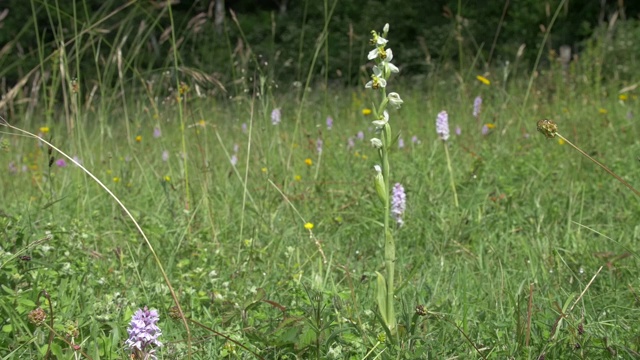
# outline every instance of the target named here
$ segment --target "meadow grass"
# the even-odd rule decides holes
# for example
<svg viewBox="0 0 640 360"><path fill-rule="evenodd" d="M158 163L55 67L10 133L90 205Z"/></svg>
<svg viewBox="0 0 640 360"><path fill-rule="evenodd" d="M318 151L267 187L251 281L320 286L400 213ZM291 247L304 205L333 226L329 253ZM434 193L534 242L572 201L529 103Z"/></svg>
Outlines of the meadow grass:
<svg viewBox="0 0 640 360"><path fill-rule="evenodd" d="M262 71L242 79L249 90L231 101L201 96L176 66L170 76L156 78L152 92L134 85L142 73L118 80L117 49L113 50L110 87L101 85L102 97L73 103L73 90L64 96L51 86L46 105L18 106L9 122L38 135L74 157L109 187L140 223L167 274L190 326L190 335L178 319L168 287L144 242L120 207L74 165L38 141L2 127L0 214L2 245L0 255L1 310L0 353L3 359L39 358L49 353L60 358L125 359L126 327L137 308L159 309L162 347L156 351L159 358L254 358L277 359L310 358L575 358L638 357L638 258L634 245L640 236L638 199L607 174L563 144L536 134L536 121L551 117L562 127L562 134L631 183L639 177L638 151L640 101L632 90L624 100L616 95L622 85L612 81L603 91L595 90L585 71L566 84L554 64L534 81L493 77L488 86L471 75L457 83L445 66L425 83L399 82L394 90L402 94L404 106L393 115L393 131L403 139L404 148L396 140L389 154L393 169L391 183L402 182L408 197L403 227L395 229L397 332L387 334L376 305L376 272L384 272L381 209L373 183L375 153L367 140L375 135L370 116L362 112L372 104L363 88L344 89L310 81L301 87L279 83ZM461 129L446 142L452 170L435 127L437 113L446 109L451 127ZM38 327L31 323L28 314L41 307L48 316ZM484 99L479 117L472 116L475 96ZM62 111L50 112L59 96L65 99ZM272 110L280 109L280 123L272 125ZM455 203L450 176L454 179L459 206ZM332 129L327 128L326 117L333 117Z"/></svg>

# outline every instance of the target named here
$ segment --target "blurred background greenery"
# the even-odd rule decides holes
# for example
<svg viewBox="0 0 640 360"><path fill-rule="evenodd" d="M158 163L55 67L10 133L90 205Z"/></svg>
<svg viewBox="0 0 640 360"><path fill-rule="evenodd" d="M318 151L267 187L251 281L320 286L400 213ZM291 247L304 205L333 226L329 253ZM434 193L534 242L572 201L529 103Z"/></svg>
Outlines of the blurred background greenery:
<svg viewBox="0 0 640 360"><path fill-rule="evenodd" d="M255 63L268 64L271 75L283 82L303 81L326 22L326 53L318 58L312 74L340 85L353 86L366 74L361 68L371 30L385 23L392 23L393 41L389 46L403 55L400 64L404 74L425 76L437 70L440 64L451 62L456 70L476 68L484 70L514 62L520 48L522 69L530 69L541 45L547 47L545 54L555 54L562 45L571 46L573 56L585 53L593 42L606 37L609 45L606 49L618 62L603 64L602 75L624 77L632 70L617 67L620 62L632 68L640 56L640 47L634 46L640 39L640 2L619 0L614 1L578 0L563 1L517 0L493 1L467 0L397 0L323 1L297 0L172 1L171 10L164 1L118 1L84 0L80 1L8 0L0 4L0 76L5 91L41 64L41 58L53 53L63 42L68 60L79 63L69 67L80 74L68 74L89 88L100 74L99 67L114 61L114 49L119 49L127 60L125 68L152 73L174 66L171 48L171 14L179 50L179 65L208 74L218 90L220 85L231 91L239 68L250 72ZM556 10L559 16L545 44L542 39ZM245 38L231 19L231 10L235 13ZM253 54L260 62L251 61ZM543 65L550 57L543 56Z"/></svg>

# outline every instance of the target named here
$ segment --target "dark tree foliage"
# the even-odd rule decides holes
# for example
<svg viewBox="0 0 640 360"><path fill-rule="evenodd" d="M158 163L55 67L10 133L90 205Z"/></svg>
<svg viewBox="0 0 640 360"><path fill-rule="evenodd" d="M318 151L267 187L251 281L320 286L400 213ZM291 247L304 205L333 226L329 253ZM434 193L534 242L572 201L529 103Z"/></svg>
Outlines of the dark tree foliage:
<svg viewBox="0 0 640 360"><path fill-rule="evenodd" d="M338 0L328 26L328 64L322 51L316 63L315 73L351 85L358 79L367 49L370 29L380 30L384 23L390 23L393 33L391 47L403 57L398 61L406 74L422 74L432 70L430 64L450 61L457 64L461 60L465 66L489 67L514 58L521 44L527 45L522 61L535 59L547 27L562 0L508 0L502 1L462 0L458 10L458 0ZM128 70L151 71L172 66L171 42L166 33L171 23L166 1L138 1L118 12L113 13L126 1L81 0L69 1L39 0L5 0L0 3L0 13L7 8L9 13L0 23L0 76L12 85L42 63L41 59L55 52L62 42L69 42L64 51L72 58L78 53L81 64L70 67L82 72L84 80L97 76L96 53L98 49L104 63L117 47L125 54L136 54L126 65ZM193 67L227 81L239 65L239 48L246 55L249 44L253 53L270 62L272 75L281 80L299 80L305 77L316 47L316 42L325 24L326 12L333 4L333 0L226 0L227 15L224 31L219 33L213 26L213 0L178 1L171 8L178 40L181 65ZM550 50L566 44L579 51L583 43L616 12L619 21L640 18L640 1L606 0L567 0L559 10L559 15L546 45ZM236 13L248 45L240 41L240 32L229 17L229 9ZM78 41L72 41L76 33L83 32ZM245 60L247 71L252 64Z"/></svg>

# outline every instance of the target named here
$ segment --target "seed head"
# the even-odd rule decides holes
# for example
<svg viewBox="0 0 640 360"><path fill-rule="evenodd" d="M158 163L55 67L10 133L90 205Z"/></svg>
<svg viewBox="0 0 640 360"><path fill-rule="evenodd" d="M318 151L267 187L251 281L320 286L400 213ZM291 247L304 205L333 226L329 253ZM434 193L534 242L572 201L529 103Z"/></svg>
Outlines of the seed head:
<svg viewBox="0 0 640 360"><path fill-rule="evenodd" d="M556 124L552 121L547 119L542 119L537 122L537 130L539 131L548 138L553 138L556 136L557 132L558 129Z"/></svg>
<svg viewBox="0 0 640 360"><path fill-rule="evenodd" d="M415 314L419 316L423 316L427 315L427 311L424 305L417 305L415 310Z"/></svg>
<svg viewBox="0 0 640 360"><path fill-rule="evenodd" d="M29 313L28 318L30 322L37 326L41 326L45 321L46 319L46 315L45 311L41 308L36 308Z"/></svg>
<svg viewBox="0 0 640 360"><path fill-rule="evenodd" d="M178 320L182 318L179 308L176 306L174 306L169 309L169 317L175 320Z"/></svg>

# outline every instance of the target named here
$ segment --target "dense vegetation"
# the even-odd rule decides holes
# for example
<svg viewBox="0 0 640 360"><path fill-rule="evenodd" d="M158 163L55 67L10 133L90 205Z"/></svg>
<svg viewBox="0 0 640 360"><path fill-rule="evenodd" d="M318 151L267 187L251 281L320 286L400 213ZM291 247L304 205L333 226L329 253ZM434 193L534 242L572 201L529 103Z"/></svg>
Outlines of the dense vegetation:
<svg viewBox="0 0 640 360"><path fill-rule="evenodd" d="M636 325L640 319L640 257L635 249L640 237L640 204L636 195L571 147L575 143L589 155L603 162L633 188L640 177L640 90L640 24L637 5L621 2L527 1L509 2L353 1L229 2L223 27L216 29L213 3L82 1L11 1L2 21L0 75L4 79L0 113L14 127L0 126L0 359L60 358L115 359L144 358L134 339L158 325L162 345L148 344L160 359L308 359L385 359L466 358L491 359L640 358L640 343ZM374 166L381 164L373 137L388 141L391 186L404 188L403 226L383 215ZM388 45L400 71L385 79L386 88L373 89L380 84L380 47L370 56L372 32L389 22ZM395 326L391 326L380 308L379 276L395 266ZM378 111L387 91L399 93L404 102L399 110L389 109L390 137L375 131L384 118ZM548 139L536 132L537 120L553 118L563 137ZM387 262L384 223L390 220L397 258ZM562 43L572 45L568 59Z"/></svg>
<svg viewBox="0 0 640 360"><path fill-rule="evenodd" d="M629 1L555 0L483 1L438 0L288 1L227 1L227 10L237 13L240 28L233 24L227 11L225 23L215 25L215 0L177 2L170 10L163 1L135 1L93 0L53 2L9 0L5 7L8 11L1 23L0 44L3 49L0 59L0 76L13 85L64 43L71 78L77 78L88 87L118 50L129 58L125 72L134 70L149 74L173 66L172 42L178 43L178 66L197 69L229 87L238 65L251 72L254 65L247 56L258 55L271 64L274 77L283 82L304 81L315 50L314 43L322 40L326 46L312 69L313 75L338 80L341 84L355 85L360 74L361 60L371 29L385 22L394 24L396 48L404 54L401 66L407 75L424 75L438 70L437 64L453 60L457 70L470 68L483 69L514 61L521 46L526 46L521 59L529 70L547 33L546 29L557 11L558 16L545 44L545 52L567 44L576 52L584 51L593 37L611 35L599 33L613 21L637 20L640 13L640 3ZM629 27L615 27L616 31L627 33L640 31L636 23ZM170 30L174 23L175 40Z"/></svg>

